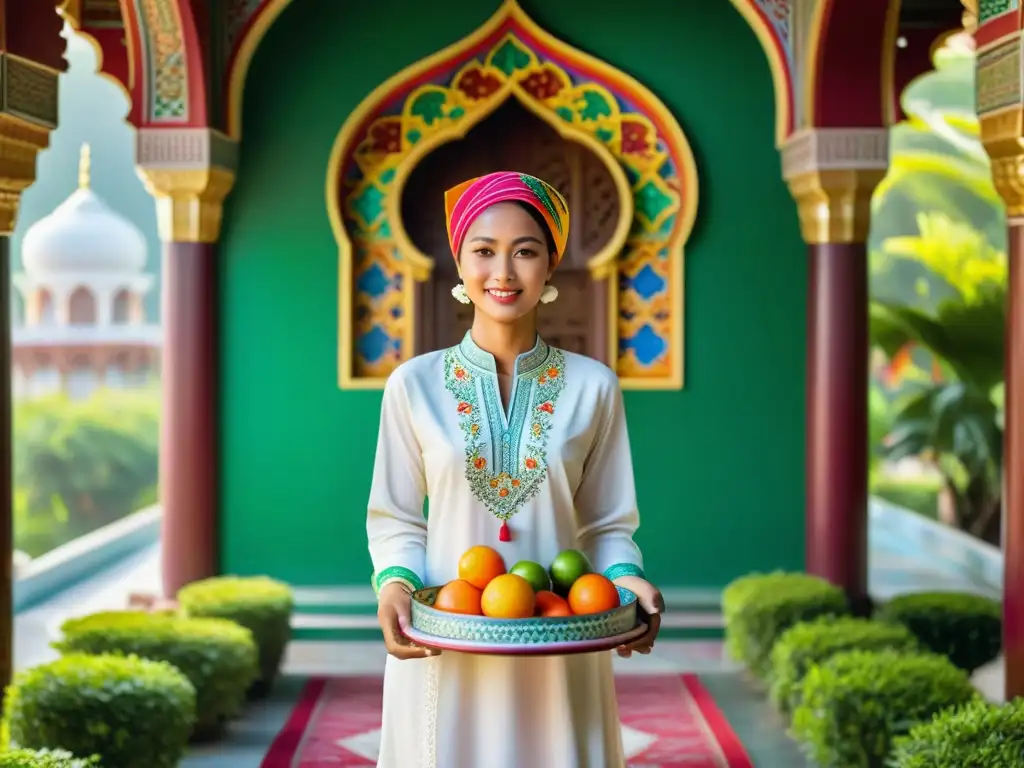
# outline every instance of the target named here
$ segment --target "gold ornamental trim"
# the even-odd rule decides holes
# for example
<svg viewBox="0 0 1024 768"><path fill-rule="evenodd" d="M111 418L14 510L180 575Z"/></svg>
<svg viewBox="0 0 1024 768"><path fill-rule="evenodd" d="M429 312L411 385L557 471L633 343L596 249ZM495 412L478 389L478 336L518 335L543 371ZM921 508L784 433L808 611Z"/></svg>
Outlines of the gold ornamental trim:
<svg viewBox="0 0 1024 768"><path fill-rule="evenodd" d="M49 145L49 127L6 114L0 114L0 235L10 235L15 229L21 193L36 180L36 159L38 152Z"/></svg>
<svg viewBox="0 0 1024 768"><path fill-rule="evenodd" d="M873 192L885 175L885 169L858 169L830 170L814 169L790 177L787 182L797 205L801 231L804 241L809 244L842 243L866 242L871 222L871 200Z"/></svg>
<svg viewBox="0 0 1024 768"><path fill-rule="evenodd" d="M807 244L865 242L870 226L872 193L888 171L888 130L884 128L819 128L797 132L782 148L782 173L797 204L802 236Z"/></svg>
<svg viewBox="0 0 1024 768"><path fill-rule="evenodd" d="M992 113L981 115L979 119L982 144L990 158L993 183L1006 207L1007 218L1013 223L1019 222L1024 216L1024 106L1016 105Z"/></svg>
<svg viewBox="0 0 1024 768"><path fill-rule="evenodd" d="M234 172L225 168L211 167L196 169L175 169L137 166L137 171L147 190L155 198L159 236L163 242L187 242L212 243L218 240L221 226L224 200L233 187L235 176Z"/></svg>

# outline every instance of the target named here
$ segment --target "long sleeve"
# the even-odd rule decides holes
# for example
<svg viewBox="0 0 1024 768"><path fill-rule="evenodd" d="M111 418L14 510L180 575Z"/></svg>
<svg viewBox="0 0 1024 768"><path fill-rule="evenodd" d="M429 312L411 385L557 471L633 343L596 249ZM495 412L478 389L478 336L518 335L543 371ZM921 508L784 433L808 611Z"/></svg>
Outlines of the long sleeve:
<svg viewBox="0 0 1024 768"><path fill-rule="evenodd" d="M422 588L425 569L427 525L423 511L426 487L421 448L415 433L403 372L399 369L390 376L385 387L381 409L380 425L366 525L370 553L374 569L373 585L377 591L391 581L401 581L413 590Z"/></svg>
<svg viewBox="0 0 1024 768"><path fill-rule="evenodd" d="M580 546L590 559L594 569L613 579L627 575L643 576L641 551L633 539L639 520L630 445L621 390L616 380L604 393L595 440L585 464L581 482L574 498L580 527L578 535Z"/></svg>

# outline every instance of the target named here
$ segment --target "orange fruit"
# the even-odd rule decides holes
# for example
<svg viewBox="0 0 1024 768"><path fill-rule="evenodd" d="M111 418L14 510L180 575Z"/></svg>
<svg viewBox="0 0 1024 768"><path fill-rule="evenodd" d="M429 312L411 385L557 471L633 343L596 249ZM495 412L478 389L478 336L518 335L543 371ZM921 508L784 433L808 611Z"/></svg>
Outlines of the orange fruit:
<svg viewBox="0 0 1024 768"><path fill-rule="evenodd" d="M484 589L481 599L481 607L484 615L492 618L515 619L533 617L535 605L535 597L533 589L526 580L516 574L501 574L491 580Z"/></svg>
<svg viewBox="0 0 1024 768"><path fill-rule="evenodd" d="M465 552L459 560L458 569L458 578L468 582L479 589L484 589L493 578L506 573L506 567L502 556L493 548L478 544Z"/></svg>
<svg viewBox="0 0 1024 768"><path fill-rule="evenodd" d="M560 617L571 616L572 612L567 601L552 591L538 591L535 596L535 610L537 615L543 617Z"/></svg>
<svg viewBox="0 0 1024 768"><path fill-rule="evenodd" d="M468 582L460 579L456 579L449 582L440 589L436 597L433 607L439 610L453 613L471 615L482 615L481 600L482 591Z"/></svg>
<svg viewBox="0 0 1024 768"><path fill-rule="evenodd" d="M620 600L617 589L613 583L601 574L591 573L582 576L573 583L568 595L568 603L573 613L582 615L598 613L610 610L620 605Z"/></svg>

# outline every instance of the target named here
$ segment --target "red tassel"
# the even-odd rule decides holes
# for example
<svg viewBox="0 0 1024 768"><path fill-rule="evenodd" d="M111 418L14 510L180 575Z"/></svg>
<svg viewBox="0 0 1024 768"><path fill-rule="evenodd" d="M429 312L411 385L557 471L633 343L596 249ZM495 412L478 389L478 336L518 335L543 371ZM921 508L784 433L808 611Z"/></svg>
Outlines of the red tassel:
<svg viewBox="0 0 1024 768"><path fill-rule="evenodd" d="M511 542L511 532L509 527L507 521L503 521L499 531L499 541L504 542Z"/></svg>

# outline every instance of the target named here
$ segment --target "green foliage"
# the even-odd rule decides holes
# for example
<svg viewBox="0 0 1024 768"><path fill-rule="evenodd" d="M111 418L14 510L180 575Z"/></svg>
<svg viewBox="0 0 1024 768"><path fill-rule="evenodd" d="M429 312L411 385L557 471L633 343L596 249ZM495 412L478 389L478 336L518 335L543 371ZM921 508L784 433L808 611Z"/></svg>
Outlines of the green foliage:
<svg viewBox="0 0 1024 768"><path fill-rule="evenodd" d="M778 709L785 713L792 712L799 703L804 678L811 667L823 663L837 653L852 650L873 650L890 649L906 652L915 652L921 650L913 634L903 626L852 617L825 617L814 621L797 624L782 634L772 649L771 698Z"/></svg>
<svg viewBox="0 0 1024 768"><path fill-rule="evenodd" d="M1004 343L1006 318L1005 287L978 284L970 300L950 300L941 304L935 318L913 308L874 302L871 308L871 339L891 357L909 344L926 350L944 366L944 379L908 386L908 393L897 406L892 430L885 443L885 455L892 461L915 455L931 461L943 477L943 483L953 499L957 526L990 542L998 538L1003 435L999 405L993 398L1004 375Z"/></svg>
<svg viewBox="0 0 1024 768"><path fill-rule="evenodd" d="M979 701L938 714L932 721L917 726L905 737L898 739L892 752L891 768L1018 768L1024 764L1024 700L1019 699L1001 706Z"/></svg>
<svg viewBox="0 0 1024 768"><path fill-rule="evenodd" d="M947 657L958 667L970 673L996 658L1001 650L1002 627L1002 610L999 602L980 595L952 592L927 592L898 596L880 607L877 613L879 619L902 625L909 629L927 649Z"/></svg>
<svg viewBox="0 0 1024 768"><path fill-rule="evenodd" d="M159 392L146 390L137 392L101 392L86 401L71 401L62 396L15 402L13 417L15 547L35 557L79 536L130 514L154 499L157 480L159 429Z"/></svg>
<svg viewBox="0 0 1024 768"><path fill-rule="evenodd" d="M7 690L4 705L4 727L13 746L38 749L59 745L75 754L98 755L104 768L175 768L184 755L195 721L196 692L186 676L170 664L131 657L70 654L55 661L20 672Z"/></svg>
<svg viewBox="0 0 1024 768"><path fill-rule="evenodd" d="M837 616L849 613L849 606L842 590L820 578L800 573L771 573L746 576L733 582L725 588L722 600L726 648L732 657L742 662L758 677L767 678L770 672L770 654L778 637L795 624L824 616Z"/></svg>
<svg viewBox="0 0 1024 768"><path fill-rule="evenodd" d="M185 586L178 592L177 599L181 609L186 616L220 618L235 622L251 631L258 647L260 675L258 682L261 690L268 689L277 675L291 632L290 625L294 602L292 591L286 584L264 577L238 577L224 576L199 581Z"/></svg>
<svg viewBox="0 0 1024 768"><path fill-rule="evenodd" d="M909 510L933 520L937 518L938 506L938 494L943 485L941 480L930 476L902 478L879 475L872 479L871 494L898 507Z"/></svg>
<svg viewBox="0 0 1024 768"><path fill-rule="evenodd" d="M257 676L257 650L251 632L235 623L221 619L186 618L173 615L120 611L100 613L69 620L62 625L63 639L52 645L63 653L111 654L136 655L142 658L168 662L183 672L195 688L197 697L197 721L195 735L201 738L217 735L226 721L240 712L248 688Z"/></svg>
<svg viewBox="0 0 1024 768"><path fill-rule="evenodd" d="M88 758L77 758L69 752L62 750L40 750L18 749L0 753L0 768L99 768L100 764L98 756L92 756Z"/></svg>
<svg viewBox="0 0 1024 768"><path fill-rule="evenodd" d="M992 183L989 159L981 143L975 100L975 54L971 46L954 39L937 51L934 57L935 70L915 79L902 93L901 105L908 118L892 128L890 135L890 169L875 193L871 237L873 250L884 250L881 244L890 237L911 234L915 216L920 211L938 212L958 221L971 222L997 250L1006 251L1005 215L1002 203Z"/></svg>
<svg viewBox="0 0 1024 768"><path fill-rule="evenodd" d="M925 722L941 710L975 700L978 696L965 673L954 666L944 657L932 654L912 654L889 649L877 651L849 651L837 653L821 665L812 666L804 679L800 704L794 711L792 725L794 735L800 740L811 757L822 768L884 768L894 737L903 735L916 724Z"/></svg>

